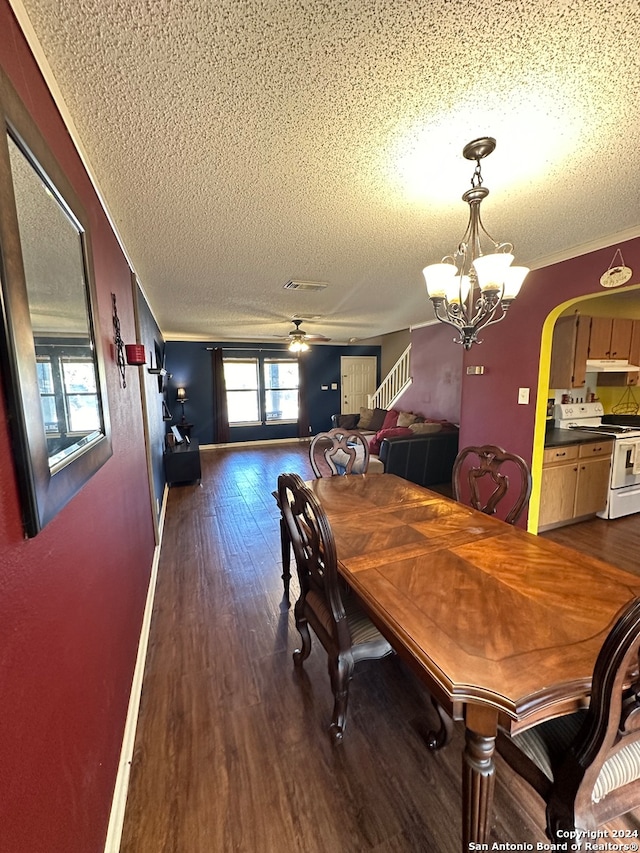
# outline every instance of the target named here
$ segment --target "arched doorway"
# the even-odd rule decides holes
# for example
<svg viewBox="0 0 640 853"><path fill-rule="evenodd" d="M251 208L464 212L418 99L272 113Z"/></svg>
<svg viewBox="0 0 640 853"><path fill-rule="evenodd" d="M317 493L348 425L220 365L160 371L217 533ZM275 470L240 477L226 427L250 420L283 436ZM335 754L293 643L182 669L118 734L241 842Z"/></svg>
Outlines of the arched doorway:
<svg viewBox="0 0 640 853"><path fill-rule="evenodd" d="M533 489L529 506L528 531L538 533L543 459L544 452L548 402L559 389L550 388L550 377L554 330L558 320L576 313L592 317L621 317L640 321L640 283L614 293L590 294L572 299L558 305L547 316L542 330L534 443L532 458ZM597 387L597 393L605 407L605 412L610 411L616 400L624 391L623 387L610 386L605 388ZM636 396L640 401L640 389Z"/></svg>

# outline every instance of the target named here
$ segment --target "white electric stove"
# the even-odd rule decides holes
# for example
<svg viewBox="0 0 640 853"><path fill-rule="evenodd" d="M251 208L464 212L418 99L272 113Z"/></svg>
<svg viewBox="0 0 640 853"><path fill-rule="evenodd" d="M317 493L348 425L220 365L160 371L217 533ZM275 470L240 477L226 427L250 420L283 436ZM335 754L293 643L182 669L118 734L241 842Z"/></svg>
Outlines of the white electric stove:
<svg viewBox="0 0 640 853"><path fill-rule="evenodd" d="M640 428L636 426L602 422L604 410L601 402L556 404L554 424L555 428L584 430L598 433L614 439L614 448L612 457L610 483L606 509L597 514L602 518L611 519L640 512Z"/></svg>

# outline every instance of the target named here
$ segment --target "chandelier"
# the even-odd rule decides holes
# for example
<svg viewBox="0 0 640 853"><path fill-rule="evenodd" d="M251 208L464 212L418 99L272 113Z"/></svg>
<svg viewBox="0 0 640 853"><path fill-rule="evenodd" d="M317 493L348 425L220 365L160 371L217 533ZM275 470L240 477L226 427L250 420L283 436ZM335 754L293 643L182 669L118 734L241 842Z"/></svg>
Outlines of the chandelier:
<svg viewBox="0 0 640 853"><path fill-rule="evenodd" d="M456 328L459 334L459 341L467 351L473 343L479 343L477 335L480 330L503 319L512 302L516 297L529 270L521 266L510 266L514 259L512 243L497 243L486 230L481 221L480 204L490 191L482 185L480 161L494 151L497 142L492 137L483 137L468 143L463 150L463 156L469 160L475 160L476 166L471 181L471 188L463 194L462 199L469 204L470 211L467 228L454 254L444 257L442 262L425 267L423 271L429 296L437 319ZM481 238L491 242L491 250L485 254L482 249Z"/></svg>
<svg viewBox="0 0 640 853"><path fill-rule="evenodd" d="M309 345L306 341L307 333L303 330L299 328L302 321L295 319L293 321L296 329L289 332L290 342L288 349L292 352L297 353L303 352L309 349Z"/></svg>

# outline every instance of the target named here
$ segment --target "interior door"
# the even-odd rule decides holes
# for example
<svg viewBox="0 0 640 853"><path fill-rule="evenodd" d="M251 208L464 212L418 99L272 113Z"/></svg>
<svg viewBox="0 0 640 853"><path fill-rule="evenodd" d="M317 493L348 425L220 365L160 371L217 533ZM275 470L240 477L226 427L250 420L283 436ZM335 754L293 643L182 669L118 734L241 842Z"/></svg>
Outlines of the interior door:
<svg viewBox="0 0 640 853"><path fill-rule="evenodd" d="M357 413L361 407L368 407L369 396L375 392L377 375L377 356L341 356L341 413Z"/></svg>

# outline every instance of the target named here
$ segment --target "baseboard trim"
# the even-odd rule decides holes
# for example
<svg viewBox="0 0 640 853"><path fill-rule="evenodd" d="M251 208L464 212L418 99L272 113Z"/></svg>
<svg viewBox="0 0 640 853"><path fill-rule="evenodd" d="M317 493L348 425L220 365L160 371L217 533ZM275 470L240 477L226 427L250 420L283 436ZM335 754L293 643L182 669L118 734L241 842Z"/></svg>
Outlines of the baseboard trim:
<svg viewBox="0 0 640 853"><path fill-rule="evenodd" d="M155 548L150 579L147 594L129 702L117 775L114 790L104 853L119 853L125 814L130 774L139 710L142 687L156 586L160 553L162 542L168 492L169 487L165 486L158 526L158 543Z"/></svg>
<svg viewBox="0 0 640 853"><path fill-rule="evenodd" d="M310 438L305 438L293 437L295 438L273 439L268 439L251 441L235 442L216 444L200 445L200 450L223 449L230 449L242 447L253 447L263 445L295 444L308 442Z"/></svg>

